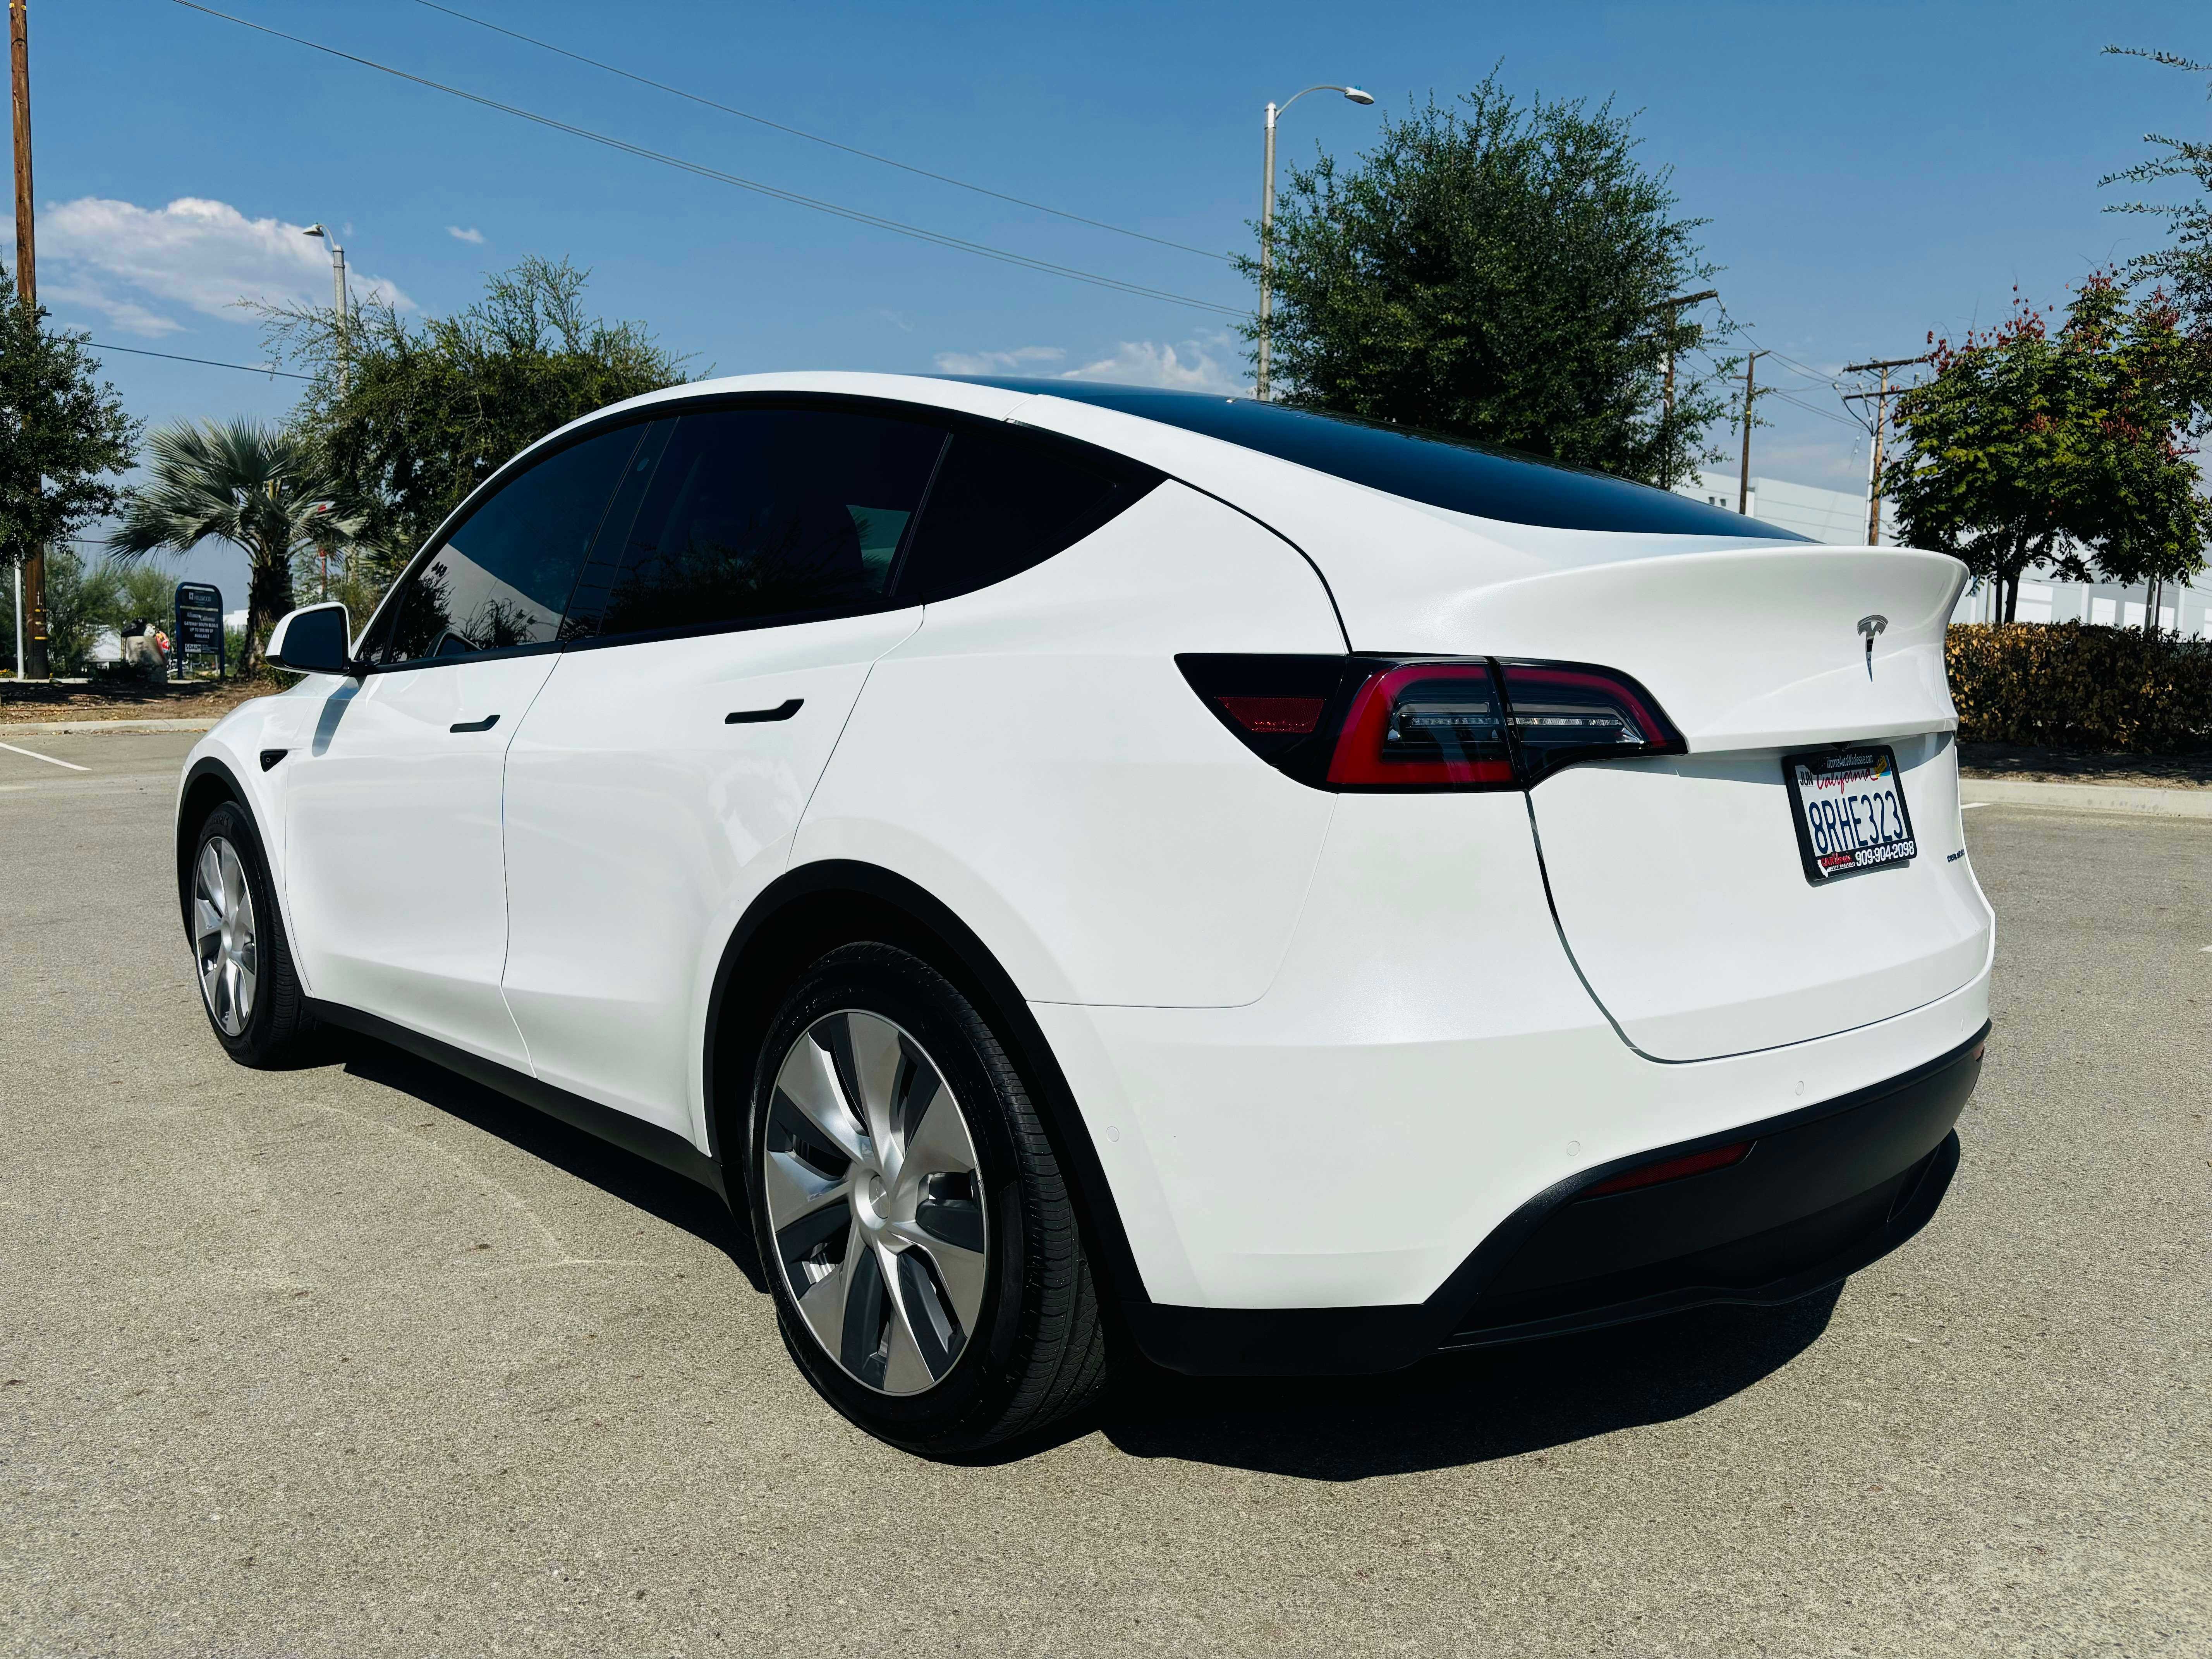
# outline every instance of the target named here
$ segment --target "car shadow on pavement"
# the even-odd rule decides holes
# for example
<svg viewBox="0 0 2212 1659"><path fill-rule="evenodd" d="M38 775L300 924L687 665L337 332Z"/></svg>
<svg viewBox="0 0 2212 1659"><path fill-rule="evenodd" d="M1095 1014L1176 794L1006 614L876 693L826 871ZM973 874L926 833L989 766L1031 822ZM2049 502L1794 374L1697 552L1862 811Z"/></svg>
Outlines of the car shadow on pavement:
<svg viewBox="0 0 2212 1659"><path fill-rule="evenodd" d="M404 1092L700 1238L726 1255L757 1291L765 1294L766 1284L750 1232L738 1224L722 1199L706 1187L380 1040L351 1033L335 1033L331 1039L349 1074Z"/></svg>
<svg viewBox="0 0 2212 1659"><path fill-rule="evenodd" d="M1129 1382L1094 1424L1116 1448L1134 1456L1173 1458L1322 1480L1343 1480L1470 1465L1547 1449L1613 1431L1689 1416L1759 1382L1809 1346L1826 1328L1842 1289L1838 1285L1779 1309L1711 1308L1583 1335L1434 1358L1402 1372L1372 1377L1315 1379L1195 1379L1154 1370Z"/></svg>

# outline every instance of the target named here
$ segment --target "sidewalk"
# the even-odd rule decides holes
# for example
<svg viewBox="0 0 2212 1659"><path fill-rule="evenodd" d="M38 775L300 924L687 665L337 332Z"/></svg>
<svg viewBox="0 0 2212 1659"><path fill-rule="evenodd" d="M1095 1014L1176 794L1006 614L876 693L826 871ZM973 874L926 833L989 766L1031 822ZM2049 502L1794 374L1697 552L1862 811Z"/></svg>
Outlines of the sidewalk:
<svg viewBox="0 0 2212 1659"><path fill-rule="evenodd" d="M1960 799L1963 805L2012 805L2212 819L2212 788L2032 781L1966 777L1960 781Z"/></svg>
<svg viewBox="0 0 2212 1659"><path fill-rule="evenodd" d="M216 725L219 716L191 718L119 718L49 722L9 721L0 723L0 739L18 734L51 736L115 732L205 732Z"/></svg>

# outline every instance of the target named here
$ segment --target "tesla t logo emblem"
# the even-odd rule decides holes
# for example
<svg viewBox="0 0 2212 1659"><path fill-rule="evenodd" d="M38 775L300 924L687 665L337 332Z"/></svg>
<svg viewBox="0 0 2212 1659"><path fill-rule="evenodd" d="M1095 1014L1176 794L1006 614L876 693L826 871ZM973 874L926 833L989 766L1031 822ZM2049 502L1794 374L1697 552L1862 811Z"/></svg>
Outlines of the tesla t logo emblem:
<svg viewBox="0 0 2212 1659"><path fill-rule="evenodd" d="M1857 623L1857 631L1863 638L1865 644L1865 656L1868 676L1870 681L1872 677L1872 666L1871 655L1875 638L1887 629L1887 618L1878 613L1862 617Z"/></svg>

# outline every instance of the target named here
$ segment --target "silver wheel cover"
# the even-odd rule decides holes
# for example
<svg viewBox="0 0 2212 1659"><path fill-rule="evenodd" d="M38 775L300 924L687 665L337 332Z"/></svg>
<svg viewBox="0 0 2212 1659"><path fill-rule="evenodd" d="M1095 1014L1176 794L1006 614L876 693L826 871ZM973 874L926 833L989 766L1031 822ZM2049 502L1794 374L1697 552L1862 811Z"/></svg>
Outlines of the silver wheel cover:
<svg viewBox="0 0 2212 1659"><path fill-rule="evenodd" d="M977 1156L962 1109L921 1043L893 1022L860 1010L826 1014L793 1042L781 1065L769 1105L762 1178L777 1267L814 1340L854 1380L884 1395L915 1395L933 1388L955 1364L976 1326L988 1276L988 1237Z"/></svg>
<svg viewBox="0 0 2212 1659"><path fill-rule="evenodd" d="M193 936L199 981L210 1014L222 1032L234 1037L242 1035L253 1011L258 970L257 925L250 888L238 852L226 838L214 836L202 848L194 872Z"/></svg>

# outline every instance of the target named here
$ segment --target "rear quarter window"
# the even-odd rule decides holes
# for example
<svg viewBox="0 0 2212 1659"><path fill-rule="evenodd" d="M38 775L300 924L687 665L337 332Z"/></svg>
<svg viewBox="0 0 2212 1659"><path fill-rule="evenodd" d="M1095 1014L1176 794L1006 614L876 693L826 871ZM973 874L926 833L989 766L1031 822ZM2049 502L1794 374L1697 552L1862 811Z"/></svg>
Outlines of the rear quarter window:
<svg viewBox="0 0 2212 1659"><path fill-rule="evenodd" d="M941 600L992 585L1041 563L1102 526L1158 485L1161 474L1105 452L1039 432L963 425L956 429L937 471L896 580L901 600Z"/></svg>

